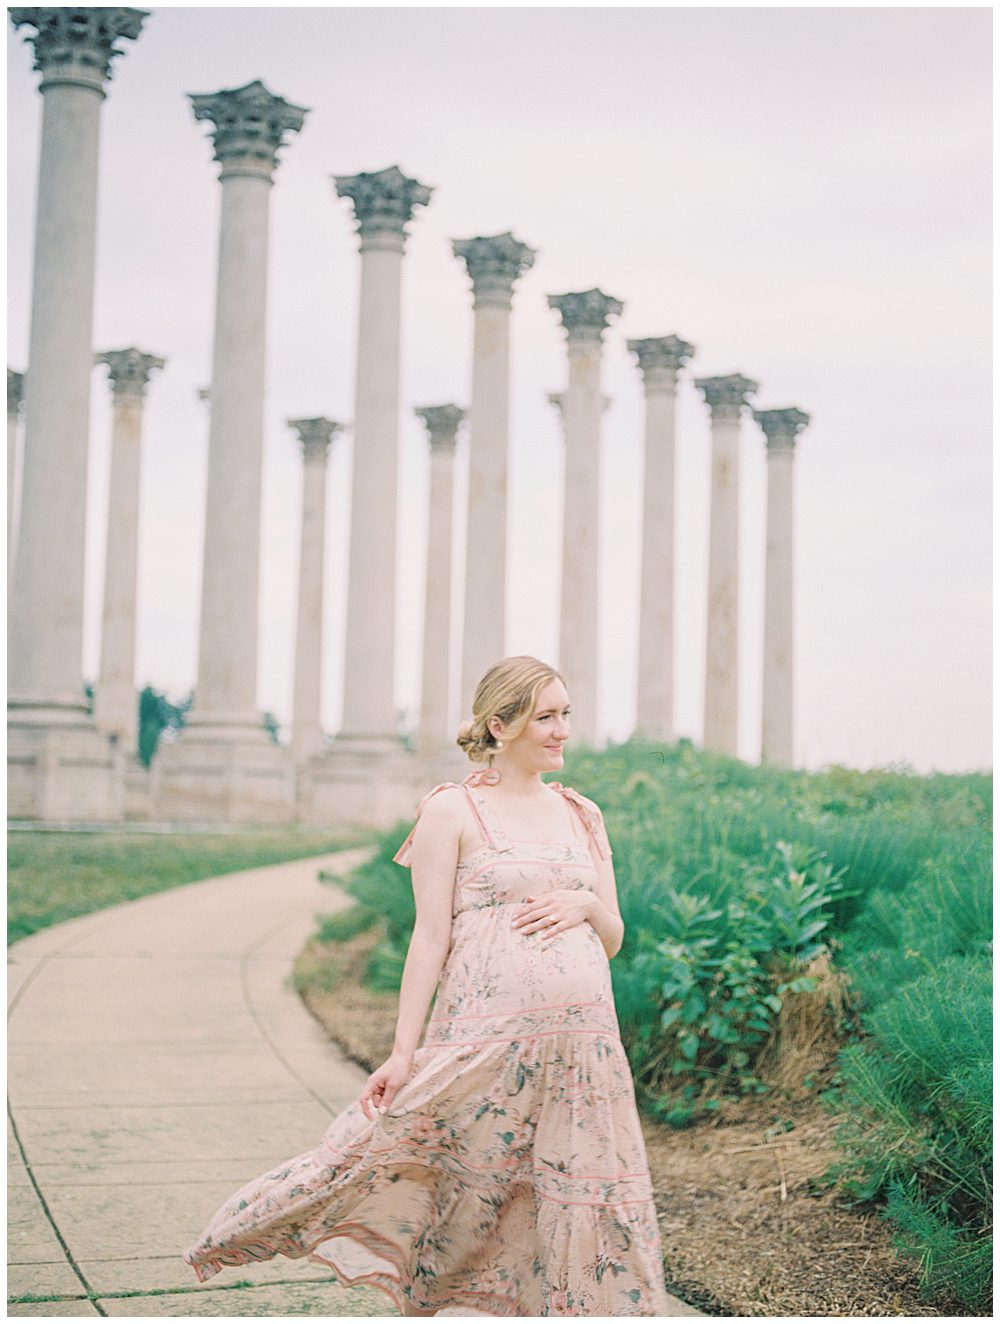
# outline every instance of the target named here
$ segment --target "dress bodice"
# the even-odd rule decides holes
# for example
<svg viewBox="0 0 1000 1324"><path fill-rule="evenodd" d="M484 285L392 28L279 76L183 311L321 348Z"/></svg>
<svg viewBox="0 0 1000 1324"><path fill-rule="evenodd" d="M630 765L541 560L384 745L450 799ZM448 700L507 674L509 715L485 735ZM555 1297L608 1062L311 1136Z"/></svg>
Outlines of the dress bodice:
<svg viewBox="0 0 1000 1324"><path fill-rule="evenodd" d="M523 901L526 895L536 895L553 888L588 888L593 886L596 869L589 842L593 844L600 859L610 858L611 849L598 805L557 781L547 784L564 796L583 823L589 839L555 842L514 839L508 834L479 787L499 783L500 772L491 768L469 773L461 783L443 782L424 795L417 810L417 820L430 797L444 788L461 786L467 796L481 836L480 845L457 864L452 915ZM416 823L393 858L405 867L409 864Z"/></svg>

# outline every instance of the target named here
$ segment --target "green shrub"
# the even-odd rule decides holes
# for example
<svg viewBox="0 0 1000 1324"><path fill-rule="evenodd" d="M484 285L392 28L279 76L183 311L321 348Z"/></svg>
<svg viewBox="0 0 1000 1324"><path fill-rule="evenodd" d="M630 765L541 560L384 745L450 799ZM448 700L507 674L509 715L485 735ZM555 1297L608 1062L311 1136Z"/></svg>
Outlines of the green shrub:
<svg viewBox="0 0 1000 1324"><path fill-rule="evenodd" d="M951 956L900 986L894 994L862 1016L868 1038L841 1053L838 1087L830 1097L831 1106L846 1118L837 1135L846 1156L829 1171L850 1197L860 1201L886 1199L888 1215L899 1230L899 1247L912 1255L918 1249L924 1283L930 1292L953 1292L963 1300L981 1302L985 1289L982 1275L992 1207L991 1150L992 1107L991 1038L991 972L983 956Z"/></svg>
<svg viewBox="0 0 1000 1324"><path fill-rule="evenodd" d="M754 1070L756 1055L770 1037L783 1001L815 986L802 970L827 947L822 936L828 928L831 904L843 887L840 880L814 850L778 841L767 861L742 862L743 885L724 904L714 905L705 895L669 888L653 906L662 938L646 945L624 968L612 967L622 1033L638 1079L651 1091L669 1091L671 1077L683 1089L696 1080L707 1093L760 1091L762 1086Z"/></svg>
<svg viewBox="0 0 1000 1324"><path fill-rule="evenodd" d="M324 943L344 942L369 929L380 919L380 912L372 907L356 904L344 910L331 914L317 917L318 927L316 934L317 940Z"/></svg>

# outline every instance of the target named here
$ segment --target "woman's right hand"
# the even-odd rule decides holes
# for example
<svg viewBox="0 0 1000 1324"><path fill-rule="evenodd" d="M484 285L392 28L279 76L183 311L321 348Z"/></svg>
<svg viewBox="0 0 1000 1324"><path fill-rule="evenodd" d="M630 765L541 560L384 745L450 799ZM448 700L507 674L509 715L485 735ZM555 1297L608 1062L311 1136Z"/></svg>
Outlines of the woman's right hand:
<svg viewBox="0 0 1000 1324"><path fill-rule="evenodd" d="M358 1099L367 1118L374 1121L374 1116L371 1110L372 1104L380 1114L385 1114L399 1089L405 1082L411 1073L414 1055L401 1052L393 1052L387 1060L370 1075Z"/></svg>

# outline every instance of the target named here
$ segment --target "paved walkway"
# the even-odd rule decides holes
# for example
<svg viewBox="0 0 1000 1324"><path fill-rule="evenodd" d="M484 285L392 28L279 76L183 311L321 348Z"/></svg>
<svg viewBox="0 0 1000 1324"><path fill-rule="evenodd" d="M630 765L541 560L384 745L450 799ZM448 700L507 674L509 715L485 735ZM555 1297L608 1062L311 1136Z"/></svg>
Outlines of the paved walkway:
<svg viewBox="0 0 1000 1324"><path fill-rule="evenodd" d="M16 944L9 950L8 1316L396 1316L387 1296L375 1288L344 1289L319 1265L282 1259L225 1272L201 1286L180 1256L222 1201L251 1176L309 1147L359 1091L367 1075L332 1046L287 983L292 961L315 926L314 917L350 904L346 892L317 880L319 869L347 873L364 857L364 849L228 875L171 890L55 926ZM677 1301L678 1316L698 1313Z"/></svg>

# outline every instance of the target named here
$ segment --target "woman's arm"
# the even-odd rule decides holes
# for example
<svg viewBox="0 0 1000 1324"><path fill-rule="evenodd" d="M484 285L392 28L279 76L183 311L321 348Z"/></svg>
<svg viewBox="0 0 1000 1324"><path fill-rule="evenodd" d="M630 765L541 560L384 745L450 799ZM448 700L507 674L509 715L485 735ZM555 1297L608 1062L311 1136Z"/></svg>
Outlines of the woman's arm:
<svg viewBox="0 0 1000 1324"><path fill-rule="evenodd" d="M593 891L593 899L588 916L589 921L601 940L609 959L616 955L622 945L624 933L624 923L619 911L613 866L610 860L597 860L597 878Z"/></svg>
<svg viewBox="0 0 1000 1324"><path fill-rule="evenodd" d="M451 942L453 894L461 837L461 825L454 791L441 791L428 801L418 823L411 845L411 875L416 907L416 919L406 959L401 983L394 1051L412 1056L418 1045L425 1021Z"/></svg>
<svg viewBox="0 0 1000 1324"><path fill-rule="evenodd" d="M389 1058L370 1075L358 1099L366 1116L372 1118L371 1105L384 1115L399 1089L408 1079L425 1020L450 946L454 884L461 839L460 806L450 790L443 790L430 799L420 816L411 841L410 868L416 906L416 918L402 975L394 1048Z"/></svg>

